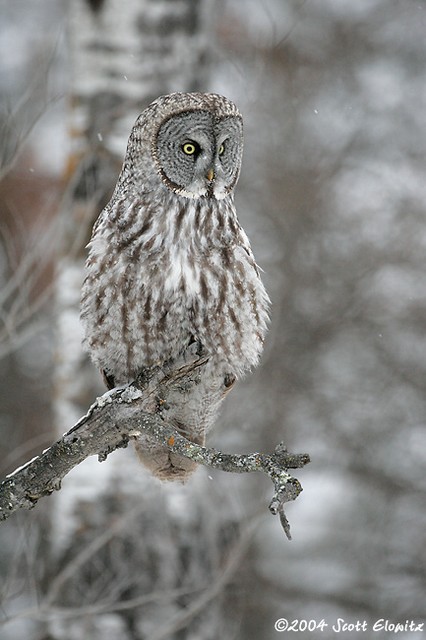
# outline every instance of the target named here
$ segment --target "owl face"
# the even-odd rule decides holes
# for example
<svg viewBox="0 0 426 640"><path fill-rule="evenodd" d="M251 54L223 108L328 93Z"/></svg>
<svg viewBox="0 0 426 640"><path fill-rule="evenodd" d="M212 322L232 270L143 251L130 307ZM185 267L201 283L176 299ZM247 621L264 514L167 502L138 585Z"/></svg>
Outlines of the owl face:
<svg viewBox="0 0 426 640"><path fill-rule="evenodd" d="M224 113L219 108L215 109L214 104L207 108L195 108L171 114L161 123L156 134L152 150L156 167L162 181L168 188L185 197L196 198L204 196L222 199L232 191L238 179L241 163L243 141L242 120L239 114Z"/></svg>

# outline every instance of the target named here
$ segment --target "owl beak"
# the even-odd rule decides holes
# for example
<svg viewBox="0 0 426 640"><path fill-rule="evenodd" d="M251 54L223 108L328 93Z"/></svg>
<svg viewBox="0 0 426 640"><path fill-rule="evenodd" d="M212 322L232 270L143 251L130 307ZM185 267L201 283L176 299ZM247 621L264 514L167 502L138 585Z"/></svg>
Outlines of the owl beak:
<svg viewBox="0 0 426 640"><path fill-rule="evenodd" d="M206 174L206 177L209 182L211 182L214 178L214 172L213 168L210 168Z"/></svg>

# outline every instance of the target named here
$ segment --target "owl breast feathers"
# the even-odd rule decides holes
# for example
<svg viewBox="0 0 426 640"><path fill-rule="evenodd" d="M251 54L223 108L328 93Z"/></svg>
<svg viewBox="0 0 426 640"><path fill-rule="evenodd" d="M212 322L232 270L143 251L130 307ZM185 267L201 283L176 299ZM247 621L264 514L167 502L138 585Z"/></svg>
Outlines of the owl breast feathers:
<svg viewBox="0 0 426 640"><path fill-rule="evenodd" d="M218 407L233 379L240 377L259 361L267 325L269 300L260 278L247 236L238 221L233 200L233 192L240 170L242 150L242 119L234 104L225 98L214 94L177 94L160 97L139 116L131 133L123 166L114 194L95 224L91 238L82 293L81 316L85 333L84 345L111 386L132 381L146 367L176 360L194 343L200 344L209 359L201 374L201 380L192 391L176 392L167 402L169 409L164 417L195 442L204 443L206 431L211 427ZM136 444L141 460L162 479L185 478L195 466L145 437Z"/></svg>

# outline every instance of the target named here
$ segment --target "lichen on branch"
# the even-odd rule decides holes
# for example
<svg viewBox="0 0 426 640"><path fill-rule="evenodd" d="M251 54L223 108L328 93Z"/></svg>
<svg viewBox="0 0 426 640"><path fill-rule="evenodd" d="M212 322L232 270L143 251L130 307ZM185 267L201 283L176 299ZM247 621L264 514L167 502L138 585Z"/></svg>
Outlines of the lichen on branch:
<svg viewBox="0 0 426 640"><path fill-rule="evenodd" d="M295 499L303 491L299 481L288 473L289 469L301 468L309 462L309 454L290 454L281 442L272 454L255 453L245 454L229 454L193 443L182 435L179 431L165 421L161 413L148 412L145 408L153 393L162 397L167 394L167 388L179 381L192 385L196 371L207 363L206 356L197 356L171 370L166 367L153 367L147 370L134 382L121 388L116 388L99 397L84 416L61 438L44 452L10 474L0 485L0 520L5 520L18 509L28 509L34 507L40 498L60 489L62 479L71 470L89 456L96 454L101 462L117 448L126 447L130 439L147 433L172 451L188 458L197 463L227 472L236 473L262 472L269 476L274 486L274 493L269 508L272 514L278 514L286 535L290 539L289 524L284 512L284 504Z"/></svg>

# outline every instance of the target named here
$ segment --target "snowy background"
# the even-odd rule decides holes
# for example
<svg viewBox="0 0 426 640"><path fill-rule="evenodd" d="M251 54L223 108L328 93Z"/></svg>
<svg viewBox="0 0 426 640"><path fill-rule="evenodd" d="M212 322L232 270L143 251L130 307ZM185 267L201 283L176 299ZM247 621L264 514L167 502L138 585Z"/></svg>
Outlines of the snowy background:
<svg viewBox="0 0 426 640"><path fill-rule="evenodd" d="M282 439L292 451L311 453L312 463L297 475L305 488L297 502L287 507L294 541L287 542L278 523L266 509L271 490L267 478L228 476L225 481L205 468L198 472L213 489L216 508L232 511L237 519L257 518L254 534L234 573L235 618L223 632L222 638L270 639L280 637L273 627L277 618L326 620L330 626L318 637L335 638L331 626L336 619L401 622L426 619L426 280L426 134L426 2L406 0L245 0L222 0L213 35L210 90L224 93L237 103L245 119L245 156L236 198L240 219L248 234L273 302L272 322L261 367L231 394L209 443L226 451L270 450ZM51 401L54 390L54 320L49 293L55 252L46 252L68 155L68 91L70 73L67 43L67 3L56 0L0 2L0 107L1 157L6 164L21 138L26 137L16 161L0 185L0 465L3 475L45 447L54 438ZM4 626L0 626L0 638L39 639L37 600L46 588L44 561L48 508L41 503L33 513L18 515L0 526L0 593ZM121 630L114 632L115 621L106 619L104 638L124 637ZM25 267L29 255L37 257L38 271ZM114 454L125 464L132 451ZM166 486L164 499L173 502L173 490ZM411 633L398 633L399 638L421 637ZM380 631L378 638L394 637ZM316 636L299 632L299 638Z"/></svg>

